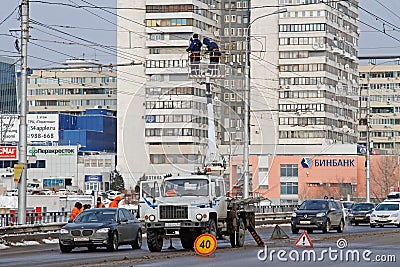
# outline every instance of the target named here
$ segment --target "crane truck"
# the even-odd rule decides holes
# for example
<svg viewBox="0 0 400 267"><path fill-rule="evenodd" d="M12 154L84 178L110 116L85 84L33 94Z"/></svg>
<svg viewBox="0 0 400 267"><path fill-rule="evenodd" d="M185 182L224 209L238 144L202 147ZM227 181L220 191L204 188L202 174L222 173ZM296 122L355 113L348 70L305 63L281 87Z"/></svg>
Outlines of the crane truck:
<svg viewBox="0 0 400 267"><path fill-rule="evenodd" d="M214 116L210 81L213 75L202 70L200 75L196 75L195 79L206 78L202 84L206 84L208 124L208 148L204 167L191 174L166 177L162 180L142 181L140 185L139 213L147 232L147 239L148 249L152 252L158 252L162 250L164 238L179 238L184 249L192 249L196 238L203 233L210 233L218 239L226 239L230 241L232 247L242 247L244 243L246 230L249 230L258 245L263 246L263 242L255 230L255 217L252 200L248 199L241 200L229 197L225 190L225 182L222 176L225 166L225 162L218 152L215 140L215 131ZM221 78L218 72L213 74Z"/></svg>

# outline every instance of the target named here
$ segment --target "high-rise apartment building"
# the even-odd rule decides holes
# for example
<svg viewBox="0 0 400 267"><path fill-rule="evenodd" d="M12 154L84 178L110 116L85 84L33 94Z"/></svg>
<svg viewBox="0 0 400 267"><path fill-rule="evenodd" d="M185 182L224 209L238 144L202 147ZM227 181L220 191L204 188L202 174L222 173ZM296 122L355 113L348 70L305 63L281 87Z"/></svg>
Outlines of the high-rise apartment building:
<svg viewBox="0 0 400 267"><path fill-rule="evenodd" d="M85 114L85 109L90 108L99 107L112 110L116 110L117 97L116 86L116 71L111 68L102 69L100 64L95 60L76 59L66 60L66 68L41 70L35 71L29 75L28 82L28 91L27 98L29 105L29 113L65 113L79 115Z"/></svg>
<svg viewBox="0 0 400 267"><path fill-rule="evenodd" d="M207 115L205 91L205 85L199 84L193 79L189 79L188 70L188 55L185 50L189 44L189 40L194 33L198 33L201 40L205 37L215 40L219 37L220 5L219 1L211 0L173 0L169 1L151 0L132 1L120 0L118 4L118 37L118 64L134 61L143 62L143 66L119 67L118 72L118 161L117 169L123 176L128 187L136 186L136 181L144 175L154 177L168 173L186 173L191 172L202 165L207 147Z"/></svg>
<svg viewBox="0 0 400 267"><path fill-rule="evenodd" d="M369 86L370 104L370 111L369 132L371 149L377 149L385 152L389 154L399 154L400 148L400 120L398 116L400 113L400 65L371 65L365 66L360 66L359 70L360 76L361 110L360 114L359 135L359 143L365 145L367 132L366 130L367 120L367 114L366 110L368 98L368 88Z"/></svg>
<svg viewBox="0 0 400 267"><path fill-rule="evenodd" d="M224 62L226 65L225 71L226 75L224 80L221 84L221 99L222 103L220 120L222 125L221 130L221 143L226 149L228 155L234 155L241 154L243 150L242 146L243 142L244 116L244 68L245 56L244 51L246 43L246 39L247 29L250 17L249 0L223 0L221 4L221 46L224 53Z"/></svg>
<svg viewBox="0 0 400 267"><path fill-rule="evenodd" d="M358 62L357 57L359 33L357 23L357 1L348 1L286 0L277 0L271 1L253 0L251 4L250 29L249 34L250 40L251 112L250 128L251 136L250 141L253 154L274 153L276 145L327 145L335 143L357 143L357 112Z"/></svg>

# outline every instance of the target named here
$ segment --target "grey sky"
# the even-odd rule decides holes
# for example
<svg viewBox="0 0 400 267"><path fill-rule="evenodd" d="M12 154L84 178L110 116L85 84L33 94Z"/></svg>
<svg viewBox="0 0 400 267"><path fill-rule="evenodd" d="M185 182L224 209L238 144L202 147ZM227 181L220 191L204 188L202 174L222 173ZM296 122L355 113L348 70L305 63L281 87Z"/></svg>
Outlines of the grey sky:
<svg viewBox="0 0 400 267"><path fill-rule="evenodd" d="M31 0L30 17L34 20L44 24L44 27L33 23L30 34L32 39L28 50L30 57L28 63L29 67L41 67L55 65L51 62L62 62L71 57L97 58L103 63L114 63L116 59L116 16L99 9L67 7L56 3L62 3L72 5L76 4L87 6L91 5L115 7L118 0ZM400 24L400 0L360 0L360 6L369 12L385 20L384 22L362 10L359 11L361 21L360 25L361 33L359 44L360 50L359 55L396 55L400 54L400 29L396 27ZM19 30L19 24L16 11L12 16L0 25L0 56L18 56L14 43L17 38L9 36L9 30ZM0 24L18 5L21 0L0 0L1 5L0 12ZM84 39L80 40L52 30L45 26L56 25L71 26L80 28L64 28L51 26L56 29ZM380 30L385 29L386 33L391 35L399 40L395 40L384 34L367 26L362 23L366 23ZM87 46L55 43L56 42L75 42L85 44ZM97 45L112 46L108 48L102 48ZM19 32L12 33L19 38ZM117 13L112 9L106 9L110 12ZM90 45L87 41L95 43ZM39 46L48 47L46 49Z"/></svg>

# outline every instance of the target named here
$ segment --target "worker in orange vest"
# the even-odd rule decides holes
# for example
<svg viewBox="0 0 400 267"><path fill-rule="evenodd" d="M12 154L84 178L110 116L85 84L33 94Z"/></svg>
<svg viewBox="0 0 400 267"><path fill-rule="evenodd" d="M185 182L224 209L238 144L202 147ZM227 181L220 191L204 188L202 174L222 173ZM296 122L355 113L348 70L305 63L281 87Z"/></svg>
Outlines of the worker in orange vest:
<svg viewBox="0 0 400 267"><path fill-rule="evenodd" d="M109 208L118 208L119 202L123 199L119 196L116 196L113 201L109 204Z"/></svg>
<svg viewBox="0 0 400 267"><path fill-rule="evenodd" d="M71 214L70 219L73 220L80 214L82 207L82 203L78 202L76 202L71 212Z"/></svg>
<svg viewBox="0 0 400 267"><path fill-rule="evenodd" d="M104 202L103 204L102 201L101 197L98 197L97 200L97 204L96 202L95 208L105 208Z"/></svg>

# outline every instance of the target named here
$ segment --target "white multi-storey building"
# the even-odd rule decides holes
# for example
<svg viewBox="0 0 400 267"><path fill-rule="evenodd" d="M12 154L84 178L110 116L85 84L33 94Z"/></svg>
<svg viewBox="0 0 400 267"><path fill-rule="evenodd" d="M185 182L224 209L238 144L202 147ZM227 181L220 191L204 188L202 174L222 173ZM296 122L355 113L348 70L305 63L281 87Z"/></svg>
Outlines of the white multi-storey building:
<svg viewBox="0 0 400 267"><path fill-rule="evenodd" d="M358 75L357 44L359 36L357 22L357 1L340 2L334 1L298 0L280 0L268 1L268 8L263 0L253 0L250 21L251 73L251 120L250 125L252 154L274 153L276 145L327 145L335 143L357 143L357 87ZM271 14L279 8L288 10L278 14Z"/></svg>
<svg viewBox="0 0 400 267"><path fill-rule="evenodd" d="M153 0L141 0L137 1L119 0L118 5L118 40L118 63L143 62L142 66L119 67L118 72L118 159L117 168L125 179L128 188L136 185L137 180L145 176L154 177L168 173L187 173L193 171L202 164L207 146L207 115L206 108L205 87L188 78L188 56L185 50L193 33L199 34L200 38L207 37L215 39L219 28L219 1L211 0L171 0L167 1Z"/></svg>
<svg viewBox="0 0 400 267"><path fill-rule="evenodd" d="M367 112L366 112L368 97L368 88L369 86L370 104L370 122L369 133L372 149L377 149L385 152L389 154L399 154L400 144L400 121L398 117L400 110L400 96L399 92L400 86L400 66L391 64L389 65L382 64L363 66L359 68L360 76L361 108L359 131L359 143L365 145L366 139Z"/></svg>
<svg viewBox="0 0 400 267"><path fill-rule="evenodd" d="M36 70L28 77L28 94L27 99L29 103L29 112L34 113L66 113L79 115L84 114L87 108L101 107L112 110L116 110L116 104L117 100L116 93L116 71L111 68L102 69L98 61L94 60L80 59L71 59L66 61L66 67L57 69Z"/></svg>

